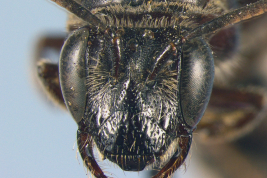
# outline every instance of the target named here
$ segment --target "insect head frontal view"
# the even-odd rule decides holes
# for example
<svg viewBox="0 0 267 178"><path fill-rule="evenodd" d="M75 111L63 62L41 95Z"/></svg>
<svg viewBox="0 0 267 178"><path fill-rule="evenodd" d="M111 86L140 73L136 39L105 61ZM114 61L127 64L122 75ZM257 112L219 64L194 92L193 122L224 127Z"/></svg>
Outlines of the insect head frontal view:
<svg viewBox="0 0 267 178"><path fill-rule="evenodd" d="M65 9L70 13L67 27L69 34L65 40L58 38L48 38L43 41L43 48L48 47L58 49L62 48L60 54L59 64L54 64L46 60L38 60L38 74L42 85L54 100L67 108L78 125L77 139L79 152L86 166L95 177L102 178L108 177L97 163L92 149L97 147L102 159L107 159L120 167L123 171L141 171L147 168L157 169L159 171L152 177L161 178L170 177L184 162L188 154L192 140L192 134L196 129L207 107L212 93L215 74L216 61L224 62L236 49L238 41L238 28L232 25L259 15L264 14L267 9L267 1L263 0L238 8L237 9L233 0L108 0L52 0ZM216 95L215 88L213 92Z"/></svg>

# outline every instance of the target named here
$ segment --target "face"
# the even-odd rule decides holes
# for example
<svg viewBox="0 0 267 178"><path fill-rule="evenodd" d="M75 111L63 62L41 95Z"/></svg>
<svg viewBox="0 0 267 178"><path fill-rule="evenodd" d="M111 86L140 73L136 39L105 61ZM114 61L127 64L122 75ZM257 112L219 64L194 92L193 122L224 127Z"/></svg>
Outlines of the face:
<svg viewBox="0 0 267 178"><path fill-rule="evenodd" d="M88 169L97 177L106 177L96 161L93 152L93 146L97 148L101 155L102 159L107 159L116 164L124 171L140 171L148 167L153 167L161 170L153 177L169 177L184 161L190 148L193 133L205 112L210 99L214 78L214 63L225 63L232 57L238 44L238 28L227 24L237 23L235 16L219 16L235 6L227 1L183 1L179 2L147 1L76 1L67 1L59 0L55 2L76 15L70 15L68 29L72 30L62 47L59 61L59 81L56 85L50 83L52 76L41 79L48 90L55 89L62 91L62 95L54 93L60 103L65 102L66 106L78 125L78 144L80 153ZM44 69L52 69L51 65L44 62L39 62L39 73L53 74ZM260 7L249 6L249 8L260 9ZM261 1L263 5L267 6L265 1ZM240 20L248 18L241 16ZM57 77L58 72L54 72Z"/></svg>
<svg viewBox="0 0 267 178"><path fill-rule="evenodd" d="M139 28L109 29L103 33L85 27L74 31L66 41L61 51L60 70L61 88L69 110L73 110L73 117L87 125L86 132L93 136L93 140L104 157L119 165L122 169L130 171L142 171L148 164L162 162L163 159L169 160L170 155L181 150L170 145L177 144L181 135L190 138L193 130L203 114L208 102L211 91L214 73L213 59L207 44L200 38L185 45L181 49L170 45L170 40L175 41L178 35L179 29L165 28ZM81 86L84 82L84 97L78 100L69 94L73 91L77 92L75 88L82 90ZM77 111L73 107L82 108L83 105L82 117L77 118ZM124 161L117 161L118 157L122 157ZM137 161L140 156L143 161Z"/></svg>

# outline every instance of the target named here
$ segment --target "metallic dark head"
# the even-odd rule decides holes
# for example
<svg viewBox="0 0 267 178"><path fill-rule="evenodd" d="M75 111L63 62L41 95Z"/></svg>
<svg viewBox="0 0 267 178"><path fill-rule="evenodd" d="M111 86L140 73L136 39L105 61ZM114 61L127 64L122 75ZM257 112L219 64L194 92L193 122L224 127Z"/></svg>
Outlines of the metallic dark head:
<svg viewBox="0 0 267 178"><path fill-rule="evenodd" d="M61 55L60 68L61 85L66 103L77 123L82 122L87 126L86 131L92 136L95 143L104 157L117 164L124 170L133 171L139 171L151 164L158 166L162 166L175 154L179 155L180 150L178 142L181 136L191 137L192 132L202 117L210 97L213 82L214 70L213 59L208 45L200 38L195 39L185 44L181 43L179 38L180 28L107 28L105 32L84 27L73 32L64 44Z"/></svg>

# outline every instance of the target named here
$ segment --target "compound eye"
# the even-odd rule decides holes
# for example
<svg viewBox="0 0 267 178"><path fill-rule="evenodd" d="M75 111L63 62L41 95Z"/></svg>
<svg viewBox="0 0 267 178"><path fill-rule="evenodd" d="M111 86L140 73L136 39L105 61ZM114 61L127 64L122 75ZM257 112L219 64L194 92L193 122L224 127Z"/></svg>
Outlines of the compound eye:
<svg viewBox="0 0 267 178"><path fill-rule="evenodd" d="M192 128L195 128L198 123L202 117L205 111L210 98L211 93L213 85L214 73L214 62L211 50L205 42L201 39L198 39L184 45L183 50L183 56L181 66L182 70L181 71L181 86L180 90L181 94L181 109L184 120L186 124Z"/></svg>
<svg viewBox="0 0 267 178"><path fill-rule="evenodd" d="M85 28L80 28L82 29L75 30L68 38L65 42L62 48L60 57L59 66L59 70L60 82L61 88L66 105L68 109L77 123L82 119L84 112L86 100L86 84L85 86L86 79L85 58L87 45L88 41L89 31Z"/></svg>

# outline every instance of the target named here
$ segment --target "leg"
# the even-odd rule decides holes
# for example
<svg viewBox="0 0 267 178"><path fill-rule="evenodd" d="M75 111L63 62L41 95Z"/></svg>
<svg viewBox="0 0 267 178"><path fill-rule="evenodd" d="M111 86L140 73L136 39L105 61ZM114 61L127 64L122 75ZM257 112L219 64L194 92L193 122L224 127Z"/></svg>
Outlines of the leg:
<svg viewBox="0 0 267 178"><path fill-rule="evenodd" d="M262 119L265 112L265 104L266 95L264 95L264 92L259 89L252 90L238 89L214 88L212 94L208 107L200 123L198 124L196 133L200 135L198 136L203 136L205 141L220 142L226 140L231 140L241 136L251 131Z"/></svg>
<svg viewBox="0 0 267 178"><path fill-rule="evenodd" d="M44 36L38 41L35 56L35 67L37 66L37 70L33 70L37 72L37 80L42 92L46 93L49 98L50 99L55 103L59 105L64 108L65 108L64 100L61 91L59 81L58 65L57 62L52 62L47 60L47 59L52 57L53 53L55 52L57 53L57 57L56 61L58 61L58 57L60 52L60 50L64 42L64 37L58 37ZM33 74L36 75L36 73Z"/></svg>
<svg viewBox="0 0 267 178"><path fill-rule="evenodd" d="M267 120L263 120L260 124L254 131L242 138L241 138L236 141L228 143L228 142L220 144L203 144L200 139L197 138L197 134L194 135L194 142L196 142L193 147L192 153L194 158L196 156L202 159L200 163L217 173L218 177L237 178L265 178L267 174L267 169L266 171L267 163L267 142L266 144L267 137L266 130L267 124ZM203 172L208 171L204 169Z"/></svg>

